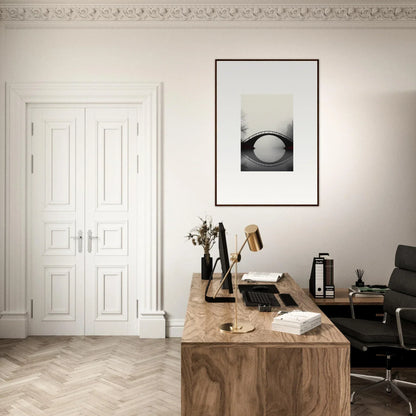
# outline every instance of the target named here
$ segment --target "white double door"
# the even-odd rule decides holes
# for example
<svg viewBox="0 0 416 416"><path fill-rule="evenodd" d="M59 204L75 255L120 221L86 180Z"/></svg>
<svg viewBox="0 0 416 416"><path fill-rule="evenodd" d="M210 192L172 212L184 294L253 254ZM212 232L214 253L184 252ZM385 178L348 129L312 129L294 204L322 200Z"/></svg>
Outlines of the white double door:
<svg viewBox="0 0 416 416"><path fill-rule="evenodd" d="M139 335L137 293L138 285L137 242L139 221L138 202L138 154L140 141L138 126L141 110L138 106L127 105L123 106L34 105L28 107L28 231L28 271L29 280L30 335Z"/></svg>

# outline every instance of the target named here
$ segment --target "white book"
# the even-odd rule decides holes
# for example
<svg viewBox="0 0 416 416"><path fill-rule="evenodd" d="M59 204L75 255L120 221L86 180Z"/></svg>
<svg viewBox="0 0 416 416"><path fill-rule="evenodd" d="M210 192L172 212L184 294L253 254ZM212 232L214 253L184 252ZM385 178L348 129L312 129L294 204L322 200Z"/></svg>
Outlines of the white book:
<svg viewBox="0 0 416 416"><path fill-rule="evenodd" d="M272 325L272 330L276 331L289 333L299 335L301 335L321 325L321 324L322 323L318 322L313 325L312 325L305 327L299 328L301 327L294 327L281 325L279 326Z"/></svg>
<svg viewBox="0 0 416 416"><path fill-rule="evenodd" d="M383 289L379 291L375 290L369 291L362 291L359 289L361 288L354 285L350 287L349 288L349 292L356 292L356 295L355 293L354 298L359 297L367 297L382 296L385 294L388 289Z"/></svg>
<svg viewBox="0 0 416 416"><path fill-rule="evenodd" d="M262 282L269 282L271 283L278 282L281 277L282 277L283 273L271 272L273 273L265 272L251 272L244 274L242 278L243 281Z"/></svg>
<svg viewBox="0 0 416 416"><path fill-rule="evenodd" d="M315 319L310 321L302 323L297 323L281 321L277 321L272 323L272 325L276 326L281 326L297 328L306 328L313 325L318 324L318 326L321 322L321 320L319 319Z"/></svg>
<svg viewBox="0 0 416 416"><path fill-rule="evenodd" d="M297 334L302 334L320 325L321 325L321 313L300 311L296 310L291 312L279 315L275 317L272 323L272 329L275 330Z"/></svg>
<svg viewBox="0 0 416 416"><path fill-rule="evenodd" d="M277 322L284 321L282 322L302 323L316 319L320 319L321 315L320 313L305 311L298 310L294 310L292 311L287 313L283 313L278 315L274 318L273 322Z"/></svg>

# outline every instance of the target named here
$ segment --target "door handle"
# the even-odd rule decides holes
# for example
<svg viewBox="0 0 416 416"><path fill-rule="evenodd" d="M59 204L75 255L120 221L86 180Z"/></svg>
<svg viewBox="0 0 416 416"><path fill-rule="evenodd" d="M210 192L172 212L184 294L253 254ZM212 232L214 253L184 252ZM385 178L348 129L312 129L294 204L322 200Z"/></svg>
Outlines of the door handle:
<svg viewBox="0 0 416 416"><path fill-rule="evenodd" d="M70 237L77 240L78 240L78 252L81 253L82 253L83 249L83 243L82 238L83 240L82 234L82 230L79 230L77 236Z"/></svg>
<svg viewBox="0 0 416 416"><path fill-rule="evenodd" d="M88 252L91 253L92 251L92 240L94 239L98 239L98 236L94 236L92 235L92 231L90 230L88 230Z"/></svg>

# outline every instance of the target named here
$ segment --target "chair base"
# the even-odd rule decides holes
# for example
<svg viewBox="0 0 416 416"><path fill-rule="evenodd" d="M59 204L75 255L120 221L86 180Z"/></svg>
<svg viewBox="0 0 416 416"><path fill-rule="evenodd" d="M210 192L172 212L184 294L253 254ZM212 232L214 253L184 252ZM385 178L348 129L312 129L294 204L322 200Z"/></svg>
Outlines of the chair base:
<svg viewBox="0 0 416 416"><path fill-rule="evenodd" d="M399 385L406 387L411 387L416 388L416 383L408 382L402 380L396 379L392 379L391 373L391 369L387 368L385 377L373 376L355 373L351 373L351 376L374 382L375 383L353 392L351 395L351 403L353 404L356 394L366 391L381 385L385 385L386 389L386 392L390 393L392 391L399 395L404 401L406 401L409 407L409 415L412 416L413 414L412 404L409 399L398 386Z"/></svg>

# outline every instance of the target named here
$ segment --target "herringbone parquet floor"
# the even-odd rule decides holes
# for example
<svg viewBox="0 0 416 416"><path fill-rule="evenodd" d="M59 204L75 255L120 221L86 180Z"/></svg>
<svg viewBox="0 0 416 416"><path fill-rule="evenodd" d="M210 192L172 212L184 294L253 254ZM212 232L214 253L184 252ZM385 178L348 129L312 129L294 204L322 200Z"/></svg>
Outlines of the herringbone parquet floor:
<svg viewBox="0 0 416 416"><path fill-rule="evenodd" d="M134 337L30 337L24 340L0 340L0 416L180 416L180 339L144 340ZM367 393L352 406L352 416L407 416L407 406L395 395L378 390ZM402 377L412 381L416 381L416 369L400 370ZM406 392L416 405L416 390L407 389ZM353 388L364 383L353 379ZM382 369L363 372L382 374Z"/></svg>
<svg viewBox="0 0 416 416"><path fill-rule="evenodd" d="M176 416L180 414L180 339L144 340L134 337L30 337L24 340L0 340L0 416L150 416L163 415Z"/></svg>

